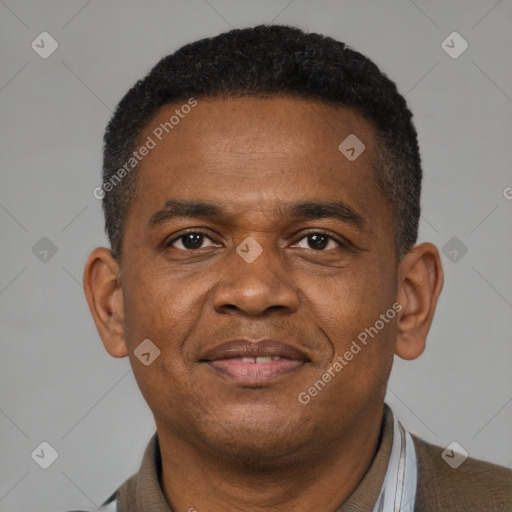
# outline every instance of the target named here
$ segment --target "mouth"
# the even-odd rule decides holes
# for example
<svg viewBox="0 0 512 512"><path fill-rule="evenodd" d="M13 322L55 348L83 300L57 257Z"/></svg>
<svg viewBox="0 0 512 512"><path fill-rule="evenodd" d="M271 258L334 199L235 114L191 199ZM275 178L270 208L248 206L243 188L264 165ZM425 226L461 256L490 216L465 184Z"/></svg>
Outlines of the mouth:
<svg viewBox="0 0 512 512"><path fill-rule="evenodd" d="M275 340L266 339L257 341L242 339L227 341L207 352L200 361L215 371L236 381L246 384L259 384L272 381L294 373L311 360L300 350L288 344Z"/></svg>

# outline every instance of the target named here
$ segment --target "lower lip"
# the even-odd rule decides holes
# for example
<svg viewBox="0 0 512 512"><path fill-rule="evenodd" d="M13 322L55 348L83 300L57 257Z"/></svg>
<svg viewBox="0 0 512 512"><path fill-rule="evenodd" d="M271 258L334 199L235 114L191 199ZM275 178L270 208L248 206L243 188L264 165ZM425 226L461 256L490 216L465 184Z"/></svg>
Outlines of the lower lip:
<svg viewBox="0 0 512 512"><path fill-rule="evenodd" d="M267 362L243 362L239 359L235 358L228 358L206 362L210 367L234 378L235 380L246 383L255 383L266 382L282 376L288 375L294 372L306 362L306 361L283 358Z"/></svg>

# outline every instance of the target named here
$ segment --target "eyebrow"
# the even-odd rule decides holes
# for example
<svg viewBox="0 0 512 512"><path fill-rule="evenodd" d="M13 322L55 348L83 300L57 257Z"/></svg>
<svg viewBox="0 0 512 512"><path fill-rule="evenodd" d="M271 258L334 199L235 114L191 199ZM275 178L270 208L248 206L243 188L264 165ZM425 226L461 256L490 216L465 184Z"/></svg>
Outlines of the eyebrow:
<svg viewBox="0 0 512 512"><path fill-rule="evenodd" d="M334 219L354 226L361 229L365 226L364 217L342 201L302 201L277 205L278 214L286 218L306 220L325 219ZM169 222L177 218L198 218L208 220L213 220L228 216L228 212L223 207L217 203L203 201L169 200L165 202L165 209L159 211L152 215L148 222L148 228L153 228L164 223Z"/></svg>

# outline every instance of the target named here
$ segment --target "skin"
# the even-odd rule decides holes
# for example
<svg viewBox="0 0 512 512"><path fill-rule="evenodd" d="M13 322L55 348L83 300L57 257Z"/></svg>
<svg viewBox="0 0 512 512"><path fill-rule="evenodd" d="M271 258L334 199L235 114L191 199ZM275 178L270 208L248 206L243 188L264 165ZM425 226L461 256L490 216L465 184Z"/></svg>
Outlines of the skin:
<svg viewBox="0 0 512 512"><path fill-rule="evenodd" d="M372 127L355 111L303 99L277 97L267 100L252 98L198 100L198 105L142 160L136 196L128 215L120 265L107 248L96 248L89 257L84 274L85 295L106 351L114 357L129 357L137 383L154 416L162 453L162 488L173 510L224 511L335 511L355 489L372 463L378 444L386 386L395 355L410 360L422 354L443 280L439 253L431 243L420 243L397 262L393 242L394 224L389 203L374 184L372 164L376 162ZM206 350L236 337L280 339L306 352L310 361L294 373L266 385L251 387L236 383L198 362ZM360 332L372 325L398 300L403 309L307 404L299 403L298 395L312 386L349 348ZM362 225L331 218L302 219L285 216L276 209L285 202L306 201L343 201L362 217ZM148 220L171 199L215 201L228 211L222 218L176 218L149 228ZM339 143L352 133L365 143L366 150L352 163L338 149ZM161 350L160 356L146 367L133 354L138 345L148 337ZM264 249L254 262L248 264L235 250L249 236ZM171 116L180 103L163 106L140 137L141 141ZM179 237L187 228L201 228L207 235L194 246ZM319 247L307 237L320 231L328 236Z"/></svg>

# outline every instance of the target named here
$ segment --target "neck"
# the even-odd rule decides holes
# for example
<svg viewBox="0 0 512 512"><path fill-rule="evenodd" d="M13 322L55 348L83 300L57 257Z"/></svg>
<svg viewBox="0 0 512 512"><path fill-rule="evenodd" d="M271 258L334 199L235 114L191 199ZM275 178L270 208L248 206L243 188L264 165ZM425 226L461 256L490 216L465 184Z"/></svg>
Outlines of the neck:
<svg viewBox="0 0 512 512"><path fill-rule="evenodd" d="M157 427L162 463L162 487L168 502L174 511L243 512L265 512L270 509L274 512L334 511L350 496L364 477L372 463L379 444L383 410L382 403L377 410L370 411L366 417L350 430L340 433L340 438L325 445L314 440L309 446L277 461L269 459L261 459L256 463L215 454L208 449L201 449L183 442L157 421Z"/></svg>

